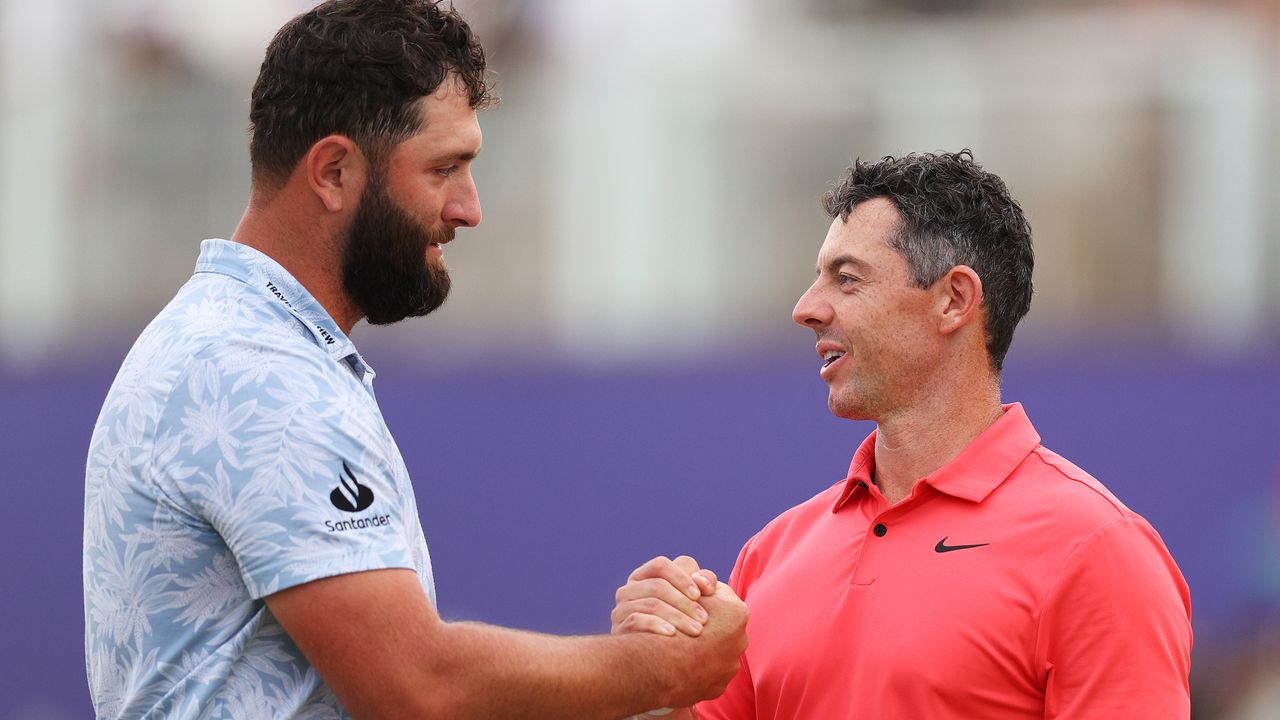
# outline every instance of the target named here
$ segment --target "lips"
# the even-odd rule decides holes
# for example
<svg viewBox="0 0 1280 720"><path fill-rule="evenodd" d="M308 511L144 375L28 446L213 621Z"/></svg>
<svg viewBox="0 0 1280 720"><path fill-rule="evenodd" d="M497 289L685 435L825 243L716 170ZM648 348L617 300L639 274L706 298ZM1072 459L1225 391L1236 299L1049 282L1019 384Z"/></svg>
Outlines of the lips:
<svg viewBox="0 0 1280 720"><path fill-rule="evenodd" d="M823 363L820 369L820 374L826 379L833 371L832 369L843 359L846 354L846 349L842 346L836 343L829 341L820 341L816 347L816 351L822 359Z"/></svg>
<svg viewBox="0 0 1280 720"><path fill-rule="evenodd" d="M455 229L447 226L437 231L431 231L428 235L428 239L433 240L427 244L427 252L429 256L438 258L443 257L443 246L453 240L455 236Z"/></svg>
<svg viewBox="0 0 1280 720"><path fill-rule="evenodd" d="M443 246L451 241L453 237L440 238L437 242L430 242L427 247L427 251L429 255L438 258L443 257Z"/></svg>

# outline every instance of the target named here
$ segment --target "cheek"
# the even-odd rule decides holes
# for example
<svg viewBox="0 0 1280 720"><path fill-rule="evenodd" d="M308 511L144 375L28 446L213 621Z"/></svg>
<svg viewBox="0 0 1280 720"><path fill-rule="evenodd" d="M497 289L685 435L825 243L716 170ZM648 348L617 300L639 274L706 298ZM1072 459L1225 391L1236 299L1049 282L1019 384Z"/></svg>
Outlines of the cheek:
<svg viewBox="0 0 1280 720"><path fill-rule="evenodd" d="M856 331L864 348L876 357L868 358L880 365L910 363L914 358L931 355L936 352L935 343L937 333L932 333L927 314L910 307L899 309L878 309L864 314L862 322Z"/></svg>

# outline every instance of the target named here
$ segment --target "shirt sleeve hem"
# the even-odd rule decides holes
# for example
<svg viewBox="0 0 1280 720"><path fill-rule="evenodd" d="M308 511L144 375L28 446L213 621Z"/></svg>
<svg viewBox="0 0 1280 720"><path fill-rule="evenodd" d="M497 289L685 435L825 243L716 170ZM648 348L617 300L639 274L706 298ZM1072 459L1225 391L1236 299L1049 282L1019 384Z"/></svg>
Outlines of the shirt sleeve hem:
<svg viewBox="0 0 1280 720"><path fill-rule="evenodd" d="M304 562L312 569L302 573L286 573L287 569L298 561L286 560L270 564L255 570L255 576L272 578L272 582L259 582L242 570L242 577L249 595L257 600L284 590L318 580L343 575L385 569L406 569L417 572L408 556L390 560L379 557L370 557L367 551L326 556L308 557Z"/></svg>

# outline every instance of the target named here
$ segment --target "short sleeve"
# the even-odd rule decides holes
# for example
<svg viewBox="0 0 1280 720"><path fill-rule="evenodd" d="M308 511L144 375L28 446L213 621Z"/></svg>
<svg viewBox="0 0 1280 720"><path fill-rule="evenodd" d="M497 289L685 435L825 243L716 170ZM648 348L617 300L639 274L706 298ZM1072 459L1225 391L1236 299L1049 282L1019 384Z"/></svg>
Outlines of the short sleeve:
<svg viewBox="0 0 1280 720"><path fill-rule="evenodd" d="M1184 718L1190 717L1189 675L1192 640L1189 591L1185 581L1157 533L1140 517L1125 517L1098 530L1073 551L1046 600L1038 635L1037 658L1046 673L1046 717L1058 720L1121 717L1134 720Z"/></svg>
<svg viewBox="0 0 1280 720"><path fill-rule="evenodd" d="M179 378L158 423L152 468L156 482L187 522L208 525L223 539L250 595L256 599L319 578L374 569L414 567L405 529L411 519L398 482L399 457L373 400L354 377L316 347L238 339L199 352Z"/></svg>
<svg viewBox="0 0 1280 720"><path fill-rule="evenodd" d="M747 656L745 652L739 659L740 669L720 696L712 700L700 703L696 707L697 717L701 720L752 720L756 718L755 703L755 693ZM753 537L742 548L730 576L729 585L740 598L747 600L748 585L753 578L747 577L746 567L755 538ZM748 638L750 635L750 617L748 623Z"/></svg>

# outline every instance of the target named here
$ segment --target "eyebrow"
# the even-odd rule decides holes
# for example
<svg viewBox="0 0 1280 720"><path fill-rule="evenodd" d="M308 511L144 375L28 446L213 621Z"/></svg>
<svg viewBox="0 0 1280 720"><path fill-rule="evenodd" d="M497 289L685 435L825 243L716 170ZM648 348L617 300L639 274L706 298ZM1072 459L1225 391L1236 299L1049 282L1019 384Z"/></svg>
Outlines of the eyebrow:
<svg viewBox="0 0 1280 720"><path fill-rule="evenodd" d="M843 266L847 264L852 266L860 273L869 273L872 267L864 261L851 255L846 253L833 258L827 262L825 267L828 273L834 274ZM820 266L815 266L815 274L821 274L823 268Z"/></svg>
<svg viewBox="0 0 1280 720"><path fill-rule="evenodd" d="M481 152L481 147L473 151L467 150L461 150L454 152L446 152L432 159L429 164L433 165L445 162L469 162L475 160Z"/></svg>

